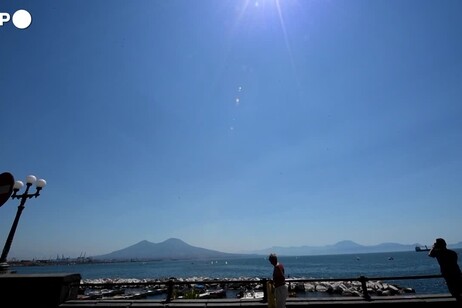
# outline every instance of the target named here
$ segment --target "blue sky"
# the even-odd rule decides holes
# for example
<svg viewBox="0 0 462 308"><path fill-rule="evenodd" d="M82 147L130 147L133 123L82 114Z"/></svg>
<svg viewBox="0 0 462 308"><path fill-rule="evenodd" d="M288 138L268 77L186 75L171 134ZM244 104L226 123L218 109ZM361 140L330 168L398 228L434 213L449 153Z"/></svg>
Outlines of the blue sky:
<svg viewBox="0 0 462 308"><path fill-rule="evenodd" d="M2 1L0 11L11 14L23 8L33 16L30 27L20 30L11 21L0 27L0 89L1 99L0 172L11 172L18 181L31 174L48 181L40 197L26 201L8 258L55 258L57 254L72 257L105 254L145 240L157 243L175 236L194 246L229 252L238 252L277 246L325 245L348 239L367 246L387 242L431 244L436 237L444 237L449 244L461 241L462 186L462 1L414 1L224 0L48 1ZM0 208L0 245L4 244L20 201L11 199Z"/></svg>

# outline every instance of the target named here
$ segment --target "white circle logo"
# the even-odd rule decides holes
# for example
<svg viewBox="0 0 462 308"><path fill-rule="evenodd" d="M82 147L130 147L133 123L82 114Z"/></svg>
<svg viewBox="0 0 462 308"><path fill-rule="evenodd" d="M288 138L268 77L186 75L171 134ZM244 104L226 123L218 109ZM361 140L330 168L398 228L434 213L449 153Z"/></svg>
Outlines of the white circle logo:
<svg viewBox="0 0 462 308"><path fill-rule="evenodd" d="M12 20L13 24L19 29L25 29L29 27L32 21L32 17L30 13L27 11L22 9L17 11L13 14Z"/></svg>

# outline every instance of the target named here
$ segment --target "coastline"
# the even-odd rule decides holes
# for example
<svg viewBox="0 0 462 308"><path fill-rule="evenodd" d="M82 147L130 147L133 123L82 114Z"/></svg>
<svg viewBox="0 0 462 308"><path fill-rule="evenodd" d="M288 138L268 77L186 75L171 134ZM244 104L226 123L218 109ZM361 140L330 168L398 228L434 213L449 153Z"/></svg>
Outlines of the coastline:
<svg viewBox="0 0 462 308"><path fill-rule="evenodd" d="M94 299L106 297L126 299L134 297L138 298L159 297L166 296L170 286L175 285L175 298L264 298L264 290L268 280L259 278L243 277L236 279L218 279L207 277L179 278L172 277L167 279L83 279L81 283L82 290L80 299ZM365 287L369 296L389 296L411 294L417 293L413 288L401 286L393 283L389 283L379 280L338 280L334 279L326 280L299 278L292 277L285 280L289 288L289 297L334 297L338 296L349 297L363 297Z"/></svg>

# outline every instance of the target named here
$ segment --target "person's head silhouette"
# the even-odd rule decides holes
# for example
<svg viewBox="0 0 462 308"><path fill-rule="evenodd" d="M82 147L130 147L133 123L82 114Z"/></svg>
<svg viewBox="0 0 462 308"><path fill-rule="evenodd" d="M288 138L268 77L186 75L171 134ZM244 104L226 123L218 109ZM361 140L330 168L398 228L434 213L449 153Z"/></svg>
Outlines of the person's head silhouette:
<svg viewBox="0 0 462 308"><path fill-rule="evenodd" d="M442 238L437 238L435 242L435 246L436 248L445 249L447 245L445 240Z"/></svg>

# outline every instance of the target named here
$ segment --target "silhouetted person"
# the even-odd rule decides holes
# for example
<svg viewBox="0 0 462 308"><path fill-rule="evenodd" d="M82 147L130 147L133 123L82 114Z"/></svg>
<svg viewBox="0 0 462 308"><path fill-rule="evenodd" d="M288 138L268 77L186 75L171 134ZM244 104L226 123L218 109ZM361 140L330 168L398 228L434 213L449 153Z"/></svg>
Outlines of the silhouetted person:
<svg viewBox="0 0 462 308"><path fill-rule="evenodd" d="M458 256L456 252L452 250L447 249L445 240L441 238L437 238L430 251L428 255L431 257L436 258L439 264L441 273L446 282L449 291L459 304L462 307L462 274L460 268L458 264Z"/></svg>
<svg viewBox="0 0 462 308"><path fill-rule="evenodd" d="M283 264L278 262L276 254L270 254L268 261L273 265L273 275L274 291L276 303L276 308L285 308L286 304L286 300L288 296L288 288L285 282L285 270Z"/></svg>

